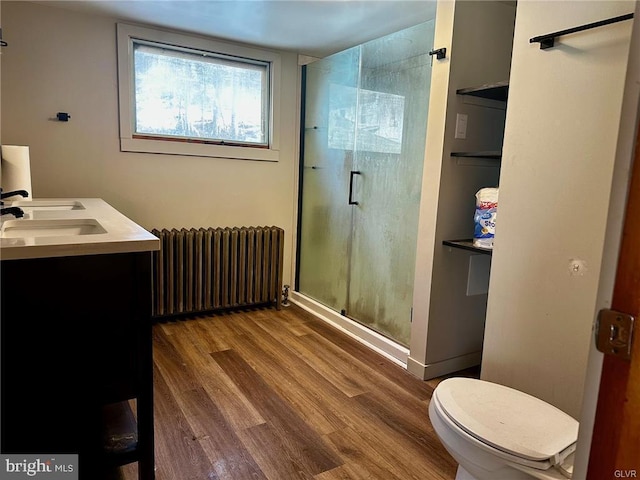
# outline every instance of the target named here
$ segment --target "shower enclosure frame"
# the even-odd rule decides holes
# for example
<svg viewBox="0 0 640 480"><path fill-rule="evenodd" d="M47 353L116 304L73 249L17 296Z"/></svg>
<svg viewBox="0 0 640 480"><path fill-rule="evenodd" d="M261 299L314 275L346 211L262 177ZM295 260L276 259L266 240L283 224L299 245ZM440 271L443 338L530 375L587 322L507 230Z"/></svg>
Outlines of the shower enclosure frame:
<svg viewBox="0 0 640 480"><path fill-rule="evenodd" d="M346 310L332 305L328 306L325 302L317 300L314 296L301 293L300 289L301 267L301 238L303 230L303 213L304 209L303 204L305 176L305 160L307 133L305 129L310 131L312 123L305 125L305 121L308 121L306 108L307 88L307 67L306 65L301 68L301 99L300 115L301 120L300 131L300 155L298 197L297 236L298 242L296 250L296 266L294 274L295 287L290 294L293 302L300 305L333 324L402 366L406 366L409 353L409 348L410 338L405 338L403 342L398 341L384 331L378 331L376 328L366 324L358 319L347 315ZM400 119L406 123L401 128L401 134L410 138L415 135L418 130L418 137L417 144L419 145L417 154L414 146L410 144L410 140L404 139L402 146L402 156L400 150L393 152L386 151L389 153L397 153L397 155L382 155L382 160L376 157L375 148L372 154L364 148L360 151L356 145L359 145L362 140L353 138L354 143L353 150L348 148L344 153L344 165L337 170L339 175L341 170L349 181L344 181L348 188L348 205L357 207L359 202L362 191L362 187L358 185L359 182L366 181L367 172L363 172L364 180L359 177L360 171L357 163L359 154L361 159L366 157L368 161L370 156L377 163L376 168L380 169L380 163L389 162L388 157L392 157L392 161L398 161L392 168L391 172L397 171L399 172L405 169L404 162L410 162L404 158L409 154L413 160L414 170L417 163L419 169L418 171L419 175L413 174L412 178L418 176L417 187L413 184L409 190L413 191L417 190L417 199L414 197L408 197L412 203L409 209L409 219L412 213L415 216L414 237L413 241L417 242L417 226L420 201L419 197L421 184L420 180L423 168L424 152L424 144L426 140L426 131L427 115L429 99L429 91L428 84L430 83L431 69L431 60L428 53L430 49L426 47L427 42L431 48L432 37L420 45L421 50L419 55L403 57L399 57L398 63L407 62L415 62L422 69L419 74L422 81L426 76L427 88L417 95L412 91L408 93L407 110L411 109L415 112L414 102L421 106L417 108L424 111L424 115L423 122L419 121L420 117L416 123L421 127L416 128L414 125L407 126L408 122L416 118L411 116L411 111L407 111ZM396 96L404 102L403 89L417 89L413 84L407 84L413 79L414 72L408 73L406 72L413 69L418 70L415 65L411 65L385 66L383 62L382 67L376 65L372 66L368 63L364 68L361 64L356 67L355 72L357 88L350 87L349 79L344 83L338 82L338 89L345 88L351 88L357 91L355 103L362 102L366 109L368 99L361 100L360 96L372 95L377 96L392 97ZM384 85L380 88L377 88L376 82L380 81L378 77L387 75L391 76L391 74L385 73L385 68L392 72L394 68L398 68L401 84L397 87L390 86L388 90ZM364 242L369 242L371 239L361 232L356 233L352 232L347 234L349 244L348 248L349 252L348 258L344 258L345 262L349 262L347 273L343 275L341 282L346 278L348 278L353 267L351 264L351 244L353 235L360 235ZM409 288L405 288L412 296L414 287L413 282L413 270L416 260L415 256L403 264L410 280L407 284ZM323 63L322 68L327 67L331 71L326 79L322 76L325 74L321 72L320 77L325 84L325 89L329 83L333 89L335 83L331 82L333 73L332 69L334 65L330 63L325 65ZM350 309L349 296L348 291L352 288L356 288L359 293L355 296L356 300L360 300L362 293L361 286L353 286L348 283L345 303ZM406 324L409 331L411 330L412 303L410 297L406 309ZM388 192L382 189L382 193L389 193L390 198L395 202L394 197L403 197L405 193L404 189L400 190L391 190ZM347 215L351 217L351 228L353 228L353 221L358 222L357 216L362 214L361 210L356 211L352 210ZM354 107L356 112L355 118L354 131L351 135L361 135L360 131L355 127L361 111L358 107ZM358 50L354 57L356 62L362 62L361 56L363 50ZM404 216L404 210L395 211L391 209L392 214L398 217ZM390 254L384 256L393 257L393 249L397 246L394 242L389 250ZM407 249L404 245L399 250L411 251L415 246L411 246ZM433 35L434 21L424 23L430 23L431 35ZM316 167L307 165L307 169L323 168L323 166ZM372 173L380 174L387 171L377 170ZM359 268L361 272L369 266L363 265ZM398 96L393 94L396 92L395 88L400 88ZM357 192L354 192L354 177L356 181L356 188ZM360 228L363 224L367 220L360 220ZM382 80L382 82L391 82L396 80ZM316 112L311 112L310 118L314 116ZM338 71L343 66L340 64L337 67ZM409 80L400 76L402 75L408 76ZM327 127L327 125L321 124L320 128ZM329 99L323 99L324 102L329 103ZM318 108L317 105L311 105L312 108ZM406 151L408 143L411 149ZM409 237L411 237L411 228L409 228ZM368 181L373 182L371 175ZM328 154L331 158L333 153L329 152ZM311 175L314 175L319 172L317 170ZM374 58L369 52L369 58ZM415 205L415 212L411 211ZM329 165L330 168L334 168L334 165ZM429 59L425 61L422 56ZM352 68L347 64L347 69ZM375 84L371 87L371 81ZM325 144L322 148L328 148ZM378 198L386 195L378 195ZM379 233L385 233L381 229ZM390 259L384 259L388 263ZM384 166L383 170L389 167ZM401 85L403 81L406 85ZM355 162L350 166L350 162ZM405 184L400 184L403 188ZM378 210L381 205L377 205ZM349 71L350 76L353 73ZM311 173L310 169L307 173ZM385 254L387 250L383 250Z"/></svg>

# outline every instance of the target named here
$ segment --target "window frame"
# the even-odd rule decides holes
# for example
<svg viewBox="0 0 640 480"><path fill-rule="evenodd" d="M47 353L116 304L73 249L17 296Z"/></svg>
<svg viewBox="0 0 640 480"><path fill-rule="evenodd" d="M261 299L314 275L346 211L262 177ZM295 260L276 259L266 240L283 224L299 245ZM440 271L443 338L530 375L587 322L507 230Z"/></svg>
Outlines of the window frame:
<svg viewBox="0 0 640 480"><path fill-rule="evenodd" d="M279 155L281 59L279 54L265 50L223 42L219 40L123 23L117 23L118 80L120 137L120 151L127 152L180 155L266 161L279 161ZM151 138L139 138L140 134L135 135L135 115L133 49L133 40L153 42L189 49L202 50L218 54L250 59L270 63L269 74L268 147L261 145L225 145L194 139L192 143L186 138L175 140L163 140Z"/></svg>

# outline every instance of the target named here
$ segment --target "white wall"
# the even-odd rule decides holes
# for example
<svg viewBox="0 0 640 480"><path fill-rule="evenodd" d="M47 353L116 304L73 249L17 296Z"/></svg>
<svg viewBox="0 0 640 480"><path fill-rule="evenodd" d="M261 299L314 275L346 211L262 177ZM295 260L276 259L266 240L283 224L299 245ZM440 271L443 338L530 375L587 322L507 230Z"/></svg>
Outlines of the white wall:
<svg viewBox="0 0 640 480"><path fill-rule="evenodd" d="M101 197L145 228L276 225L285 229L285 262L284 283L291 283L291 252L294 236L295 177L298 134L298 70L296 54L282 52L281 153L279 163L269 162L119 152L116 46L116 20L28 2L2 1L3 35L10 46L2 50L2 125L1 140L3 144L29 145L34 197ZM50 120L60 111L71 114L68 124Z"/></svg>
<svg viewBox="0 0 640 480"><path fill-rule="evenodd" d="M447 111L450 70L450 58L433 61L427 131L418 228L418 239L414 280L413 309L410 349L407 365L408 371L420 378L425 378L426 363L427 337L429 323L430 289L433 271L433 254L435 242L433 227L437 220L437 209L444 144L445 122ZM446 48L450 52L452 42L455 7L453 2L440 2L437 7L434 37L434 48ZM434 121L434 119L444 119L441 121Z"/></svg>
<svg viewBox="0 0 640 480"><path fill-rule="evenodd" d="M481 378L516 388L538 397L579 419L602 263L625 72L632 22L628 21L560 38L556 48L540 50L538 44L528 43L531 37L632 12L635 3L610 1L560 2L521 1L517 10L500 186L500 199L488 302Z"/></svg>

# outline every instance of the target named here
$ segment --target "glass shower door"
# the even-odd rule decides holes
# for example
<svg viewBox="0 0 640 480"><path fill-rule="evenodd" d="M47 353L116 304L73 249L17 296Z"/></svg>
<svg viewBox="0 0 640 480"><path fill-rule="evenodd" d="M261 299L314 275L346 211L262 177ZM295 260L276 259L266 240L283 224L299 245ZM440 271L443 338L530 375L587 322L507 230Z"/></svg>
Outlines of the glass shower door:
<svg viewBox="0 0 640 480"><path fill-rule="evenodd" d="M349 259L351 247L352 207L348 200L350 172L352 168L355 145L355 125L352 117L357 101L360 49L352 48L306 66L306 92L305 99L303 179L298 272L298 290L334 310L341 311L346 308L349 278Z"/></svg>
<svg viewBox="0 0 640 480"><path fill-rule="evenodd" d="M431 76L431 59L428 53L432 44L434 23L428 22L362 45L360 63L359 120L356 138L355 169L359 171L358 207L354 209L352 229L352 250L350 258L350 280L347 312L350 317L405 346L409 346L410 336L418 220Z"/></svg>
<svg viewBox="0 0 640 480"><path fill-rule="evenodd" d="M307 65L304 160L299 275L298 290L363 325L405 346L409 344L419 205L425 144L431 70L429 52L433 38L433 22L427 22Z"/></svg>

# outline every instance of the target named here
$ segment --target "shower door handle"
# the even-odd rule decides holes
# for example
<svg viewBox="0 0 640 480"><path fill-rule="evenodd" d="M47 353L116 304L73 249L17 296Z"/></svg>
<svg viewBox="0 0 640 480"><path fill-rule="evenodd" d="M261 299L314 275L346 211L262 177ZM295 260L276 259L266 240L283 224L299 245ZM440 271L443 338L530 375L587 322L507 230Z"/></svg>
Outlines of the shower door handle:
<svg viewBox="0 0 640 480"><path fill-rule="evenodd" d="M352 197L353 193L353 183L354 175L359 175L362 173L359 171L353 171L353 169L350 173L349 191L349 195L348 202L349 200L349 205L356 205L360 204L356 201L353 201Z"/></svg>

